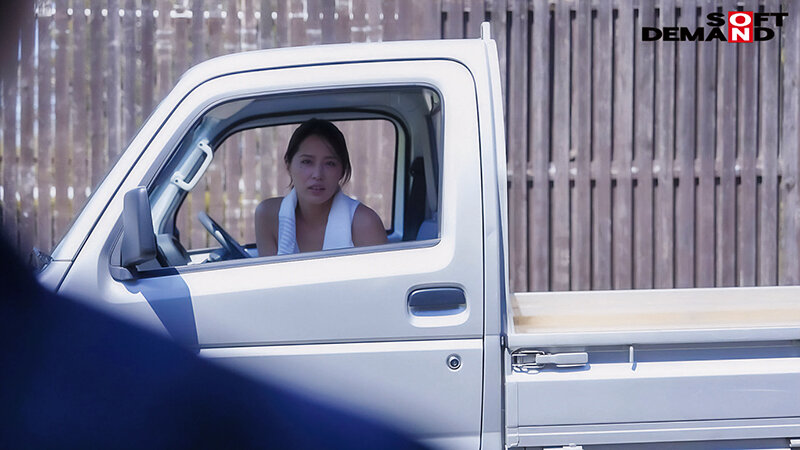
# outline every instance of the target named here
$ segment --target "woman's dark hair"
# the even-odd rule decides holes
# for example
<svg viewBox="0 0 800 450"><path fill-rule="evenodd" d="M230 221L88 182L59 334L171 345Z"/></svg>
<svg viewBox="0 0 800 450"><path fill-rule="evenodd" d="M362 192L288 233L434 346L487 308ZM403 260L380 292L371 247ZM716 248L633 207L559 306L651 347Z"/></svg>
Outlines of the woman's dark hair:
<svg viewBox="0 0 800 450"><path fill-rule="evenodd" d="M352 170L346 143L344 136L341 132L331 121L313 118L302 123L293 133L289 141L284 158L287 168L297 152L301 143L307 138L311 136L317 136L327 141L340 161L343 166L343 174L342 179L344 184L349 180Z"/></svg>

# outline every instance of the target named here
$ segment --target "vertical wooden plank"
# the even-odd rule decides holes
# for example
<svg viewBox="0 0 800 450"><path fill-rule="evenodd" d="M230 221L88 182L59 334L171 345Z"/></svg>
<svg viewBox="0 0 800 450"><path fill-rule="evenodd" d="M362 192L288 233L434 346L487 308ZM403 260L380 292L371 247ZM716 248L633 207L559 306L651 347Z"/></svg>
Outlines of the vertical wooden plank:
<svg viewBox="0 0 800 450"><path fill-rule="evenodd" d="M38 72L37 76L38 84L38 104L36 115L38 120L37 185L38 198L37 213L37 237L35 244L39 249L48 253L53 245L52 214L53 205L51 197L52 175L52 157L53 131L51 118L53 113L52 94L52 36L53 16L40 15L38 19Z"/></svg>
<svg viewBox="0 0 800 450"><path fill-rule="evenodd" d="M782 181L781 185L782 211L780 236L779 285L795 285L800 283L800 238L800 213L800 189L798 185L800 174L798 149L798 122L800 122L800 53L800 26L797 19L800 15L800 5L795 1L783 1L781 10L789 13L788 19L784 21L781 39L782 47L783 113L781 126L780 147L782 162Z"/></svg>
<svg viewBox="0 0 800 450"><path fill-rule="evenodd" d="M173 80L178 80L183 72L189 67L189 63L188 59L189 53L189 36L190 20L189 13L183 4L175 4L169 12L172 17L172 22L174 29L174 54L171 78ZM197 208L194 203L192 195L188 195L178 212L176 219L176 226L181 242L185 245L189 243L189 239L195 228L200 228L200 223L192 219L196 216ZM202 185L196 187L192 190L203 190Z"/></svg>
<svg viewBox="0 0 800 450"><path fill-rule="evenodd" d="M174 38L175 36L170 15L172 4L171 0L158 0L157 5L157 18L156 23L157 29L155 34L156 38L155 42L157 71L157 83L158 101L162 100L168 93L173 85L172 69L173 59L175 55L174 46Z"/></svg>
<svg viewBox="0 0 800 450"><path fill-rule="evenodd" d="M90 130L91 152L91 189L94 189L101 179L106 170L107 153L106 130L104 119L105 110L104 105L104 44L105 40L104 31L104 19L102 15L102 10L104 5L102 0L92 0L91 4L90 27L90 74L91 86L90 90L91 100Z"/></svg>
<svg viewBox="0 0 800 450"><path fill-rule="evenodd" d="M257 130L255 139L257 163L257 170L255 184L255 192L257 203L264 199L276 196L277 193L273 194L271 190L275 177L270 175L271 167L275 166L277 162L273 160L270 150L271 140L265 128Z"/></svg>
<svg viewBox="0 0 800 450"><path fill-rule="evenodd" d="M381 16L382 14L382 4L381 0L369 0L366 4L366 12L367 28L366 33L368 42L381 42L383 39L383 29Z"/></svg>
<svg viewBox="0 0 800 450"><path fill-rule="evenodd" d="M258 202L256 188L257 170L255 130L243 133L242 164L243 171L242 176L243 183L242 202L242 233L244 243L250 243L255 242L255 233L254 212ZM257 46L257 38L254 0L244 0L243 40L242 45L244 51L256 50Z"/></svg>
<svg viewBox="0 0 800 450"><path fill-rule="evenodd" d="M499 60L499 66L501 74L501 90L506 101L506 111L508 110L507 81L507 29L506 25L507 17L507 9L506 0L486 0L486 8L490 13L491 33L492 37L496 42Z"/></svg>
<svg viewBox="0 0 800 450"><path fill-rule="evenodd" d="M155 44L156 22L154 15L154 0L142 0L142 46L141 50L142 66L142 98L141 102L142 106L143 116L148 116L154 107L155 89L157 81L156 71Z"/></svg>
<svg viewBox="0 0 800 450"><path fill-rule="evenodd" d="M124 15L122 21L122 31L123 37L122 48L124 68L122 74L122 86L121 131L121 144L127 146L136 131L138 123L137 116L137 103L136 86L139 70L137 63L136 34L136 0L125 0L124 7Z"/></svg>
<svg viewBox="0 0 800 450"><path fill-rule="evenodd" d="M241 239L241 226L240 182L242 171L241 135L237 133L226 140L222 149L225 164L224 177L224 203L225 207L224 222L226 230L236 239ZM240 22L238 18L238 5L236 0L228 0L226 4L227 16L224 24L225 28L225 53L232 53L240 51L239 36Z"/></svg>
<svg viewBox="0 0 800 450"><path fill-rule="evenodd" d="M171 21L174 27L174 54L172 72L172 80L176 80L190 67L190 63L188 59L189 51L189 35L190 21L189 12L181 5L174 5L170 13L176 16Z"/></svg>
<svg viewBox="0 0 800 450"><path fill-rule="evenodd" d="M695 156L695 128L696 72L697 44L693 42L679 42L677 46L677 57L675 121L675 168L678 172L675 196L675 275L675 287L682 288L693 287L695 282L695 235L694 193L695 187L694 160ZM678 25L693 29L697 26L696 0L682 0Z"/></svg>
<svg viewBox="0 0 800 450"><path fill-rule="evenodd" d="M634 151L634 158L633 162L636 172L634 187L634 288L653 288L653 183L652 178L653 142L653 133L654 41L644 42L636 36L634 52L635 58ZM637 30L644 26L654 26L654 5L643 0L638 6L638 17Z"/></svg>
<svg viewBox="0 0 800 450"><path fill-rule="evenodd" d="M385 168L394 166L394 141L389 145L385 145L383 128L378 120L369 122L362 122L361 127L366 129L366 140L367 148L365 161L367 169L366 179L367 185L364 200L365 204L376 211L380 211L387 199L384 199L382 187L386 186L385 180L391 178L391 174L387 173ZM367 0L365 5L366 35L367 42L380 42L382 38L382 28L380 16L382 12L381 0ZM355 141L350 140L349 146ZM360 162L352 161L354 165Z"/></svg>
<svg viewBox="0 0 800 450"><path fill-rule="evenodd" d="M674 148L675 66L676 43L662 40L656 42L657 66L655 90L656 102L654 125L655 129L655 164L653 168L653 174L658 183L655 189L654 226L654 288L670 288L674 286L674 197L674 188L673 168ZM660 12L658 27L676 27L675 8L675 0L661 0L659 4Z"/></svg>
<svg viewBox="0 0 800 450"><path fill-rule="evenodd" d="M288 45L289 39L289 0L277 0L275 22L276 32L276 47L282 47ZM337 9L337 12L342 12ZM349 35L349 28L348 30L348 37Z"/></svg>
<svg viewBox="0 0 800 450"><path fill-rule="evenodd" d="M612 105L612 61L613 43L612 10L613 6L612 2L599 1L597 5L597 13L592 41L593 55L593 78L592 125L592 139L593 167L595 186L592 196L593 233L592 238L592 288L602 290L612 289L612 283L611 185Z"/></svg>
<svg viewBox="0 0 800 450"><path fill-rule="evenodd" d="M174 59L185 56L185 49L182 56L177 56L175 27L173 25L173 19L171 16L173 5L170 0L158 0L156 4L157 15L156 20L155 44L156 70L157 79L156 84L157 100L160 101L166 96L172 87L174 78L173 69ZM179 233L182 231L186 220L184 210L177 216L177 225Z"/></svg>
<svg viewBox="0 0 800 450"><path fill-rule="evenodd" d="M256 181L257 194L261 199L278 196L277 182L277 171L283 167L275 147L274 128L258 131L257 138L257 152L259 159L259 177ZM277 46L276 21L272 18L272 13L277 11L277 2L273 0L261 0L261 9L259 41L261 48L272 48ZM326 2L324 7L323 30L323 39L333 43L335 39L334 28L328 30L326 26L334 27L335 22L334 16L335 10L335 2ZM328 5L331 9L325 9Z"/></svg>
<svg viewBox="0 0 800 450"><path fill-rule="evenodd" d="M67 14L68 0L57 0L55 21L56 25L55 90L55 129L57 141L63 143L54 154L54 160L55 168L54 173L56 190L54 216L54 236L57 240L65 233L71 216L70 201L67 190L71 172L69 153L71 138L71 127L69 89L69 83L71 76L68 63L69 27L70 20Z"/></svg>
<svg viewBox="0 0 800 450"><path fill-rule="evenodd" d="M375 124L369 124L362 121L356 122L335 122L336 126L341 130L345 137L350 154L350 159L353 165L353 172L350 182L344 186L344 191L374 209L380 204L379 191L380 186L385 182L386 178L377 173L382 167L386 167L386 160L391 159L380 155L379 139ZM354 1L354 19L358 17L357 1Z"/></svg>
<svg viewBox="0 0 800 450"><path fill-rule="evenodd" d="M306 41L307 45L317 45L322 43L322 38L320 12L320 6L318 1L312 0L310 1L306 1L306 11L307 15L306 22Z"/></svg>
<svg viewBox="0 0 800 450"><path fill-rule="evenodd" d="M17 191L16 166L18 158L16 141L17 137L17 94L19 89L18 76L18 64L10 63L0 67L2 71L3 103L3 171L2 220L3 230L12 246L16 247L18 243L17 234L18 229L16 191Z"/></svg>
<svg viewBox="0 0 800 450"><path fill-rule="evenodd" d="M571 237L570 241L571 261L571 290L591 290L591 174L590 170L591 156L591 51L591 5L589 0L579 0L576 4L575 18L572 22L572 53L571 112L570 125L571 135L570 158L573 162L570 171L574 186L571 193Z"/></svg>
<svg viewBox="0 0 800 450"><path fill-rule="evenodd" d="M335 42L342 43L350 42L351 31L350 22L350 1L341 1L336 3L335 22ZM281 6L285 4L287 0L278 0L279 10L279 17L283 17L280 13ZM283 42L288 42L288 34L286 38ZM281 27L279 18L278 27ZM282 36L280 31L278 35Z"/></svg>
<svg viewBox="0 0 800 450"><path fill-rule="evenodd" d="M377 178L386 180L393 179L393 172L395 152L397 137L396 131L393 124L387 121L381 121L379 136L380 139L379 148L381 148L385 163L376 172ZM384 225L388 228L392 221L392 210L393 204L392 200L393 194L393 187L387 184L382 184L379 191L382 201L376 205L376 211L383 220Z"/></svg>
<svg viewBox="0 0 800 450"><path fill-rule="evenodd" d="M351 42L367 42L367 31L368 23L366 17L367 0L352 0L351 32Z"/></svg>
<svg viewBox="0 0 800 450"><path fill-rule="evenodd" d="M443 38L442 17L443 0L432 0L427 2L419 2L414 4L415 16L413 34L415 39L439 39Z"/></svg>
<svg viewBox="0 0 800 450"><path fill-rule="evenodd" d="M35 117L34 104L34 89L35 75L34 60L35 56L34 49L35 34L33 8L26 8L21 27L21 52L19 85L20 119L19 125L20 141L19 163L17 170L19 201L19 226L18 233L20 254L27 257L35 242L36 220L35 216L34 189L36 185L36 166L34 157L35 147L34 122Z"/></svg>
<svg viewBox="0 0 800 450"><path fill-rule="evenodd" d="M223 190L223 182L224 158L219 157L224 149L217 149L217 156L209 166L206 177L208 181L208 192L206 201L208 208L208 214L217 221L221 221L224 217ZM223 24L225 19L222 18L221 9L215 7L219 3L216 0L209 5L210 15L208 23L209 27L208 44L209 57L220 56L223 52L222 46L223 38ZM207 238L208 245L218 245Z"/></svg>
<svg viewBox="0 0 800 450"><path fill-rule="evenodd" d="M205 0L192 0L191 29L192 65L196 65L206 59L206 32L204 15L205 9ZM267 12L268 20L263 15L261 21L272 20Z"/></svg>
<svg viewBox="0 0 800 450"><path fill-rule="evenodd" d="M254 132L255 174L254 186L255 192L253 210L261 200L275 196L277 192L273 193L276 179L275 172L280 166L274 158L272 130L260 129ZM275 0L260 0L261 13L258 23L258 45L262 48L276 47L276 32L275 21L272 15L276 10L277 6ZM327 20L332 23L334 19L333 12L336 5L331 5L330 16ZM324 11L328 10L323 6ZM322 21L326 20L325 16Z"/></svg>
<svg viewBox="0 0 800 450"><path fill-rule="evenodd" d="M713 41L698 45L697 90L697 171L696 207L697 227L695 240L696 244L696 287L712 287L715 283L715 198L714 143L716 116L716 88L717 46ZM714 0L702 0L702 7L697 24L704 23L707 14L716 10Z"/></svg>
<svg viewBox="0 0 800 450"><path fill-rule="evenodd" d="M464 36L463 3L464 0L442 0L442 13L443 17L442 32L442 38L453 39L453 38L458 39Z"/></svg>
<svg viewBox="0 0 800 450"><path fill-rule="evenodd" d="M736 231L737 249L736 284L740 286L754 286L756 282L756 248L757 244L756 223L757 216L756 201L757 190L756 183L757 127L752 126L757 123L757 112L758 102L757 95L758 61L758 44L736 45L738 52L738 105L737 136L738 158L736 165L740 168L739 174L741 181L737 186ZM746 0L744 7L744 11L757 11L757 0Z"/></svg>
<svg viewBox="0 0 800 450"><path fill-rule="evenodd" d="M370 206L366 199L370 186L370 169L362 170L374 164L374 159L367 153L365 143L368 145L372 143L368 130L356 123L345 121L336 124L345 137L350 153L350 158L353 165L353 175L349 183L345 187L346 193ZM352 0L350 20L351 33L350 42L367 42L366 30L368 25L366 17L367 11L367 0ZM351 137L359 136L358 142Z"/></svg>
<svg viewBox="0 0 800 450"><path fill-rule="evenodd" d="M87 17L84 13L83 2L77 1L75 5L73 17L73 57L72 116L75 120L75 127L73 128L72 157L73 176L72 180L73 206L73 213L77 213L80 209L85 204L90 187L89 171L90 167L90 147L88 139L89 119L88 101L89 96L88 87L89 80L86 75L87 59L86 51L87 47Z"/></svg>
<svg viewBox="0 0 800 450"><path fill-rule="evenodd" d="M367 161L370 142L368 142L368 132L361 124L342 122L333 122L343 134L348 147L349 154L352 165L352 175L349 182L343 187L344 193L363 202L368 188L366 180L368 176ZM357 23L358 11L358 1L353 1L353 28L358 27ZM353 138L358 135L358 139Z"/></svg>
<svg viewBox="0 0 800 450"><path fill-rule="evenodd" d="M189 18L185 6L181 4L175 4L169 12L174 31L174 55L171 70L171 80L177 80L183 72L188 66L188 46ZM183 243L187 243L187 239L191 236L192 227L196 224L191 220L195 213L195 209L193 204L191 195L189 195L179 210L176 219L176 226L180 239Z"/></svg>
<svg viewBox="0 0 800 450"><path fill-rule="evenodd" d="M275 128L268 128L260 132L259 147L259 152L261 159L261 166L260 191L263 199L283 195L278 185L278 171L285 171L285 166L282 159L283 155L276 145Z"/></svg>
<svg viewBox="0 0 800 450"><path fill-rule="evenodd" d="M322 17L320 26L321 30L321 42L324 44L335 42L335 20L336 6L335 2L323 1L319 7Z"/></svg>
<svg viewBox="0 0 800 450"><path fill-rule="evenodd" d="M570 240L569 172L569 127L565 125L569 123L570 75L570 11L568 2L556 3L555 23L554 62L554 82L553 91L552 148L551 158L555 174L553 180L551 215L552 219L551 226L552 233L551 248L551 290L561 291L570 289Z"/></svg>
<svg viewBox="0 0 800 450"><path fill-rule="evenodd" d="M613 109L614 113L612 175L617 179L614 187L612 227L613 243L613 288L618 289L629 289L633 286L632 259L632 190L631 165L633 150L633 74L634 60L633 47L634 37L633 6L626 0L616 1L617 16L614 25L614 78Z"/></svg>
<svg viewBox="0 0 800 450"><path fill-rule="evenodd" d="M463 0L466 19L464 27L464 38L476 38L480 37L480 25L485 20L486 10L484 0ZM548 17L549 15L549 6L548 8Z"/></svg>
<svg viewBox="0 0 800 450"><path fill-rule="evenodd" d="M511 286L514 291L528 291L527 268L528 264L527 215L527 122L528 93L527 91L528 47L527 43L528 21L527 0L513 0L510 5L511 11L509 24L510 36L508 44L510 54L509 85L515 94L508 100L508 156L510 189L508 193L510 258L510 274Z"/></svg>
<svg viewBox="0 0 800 450"><path fill-rule="evenodd" d="M282 126L274 134L275 143L273 147L278 163L276 166L276 172L275 185L280 195L285 195L289 193L291 189L291 181L286 164L284 162L284 158L289 140L296 126Z"/></svg>
<svg viewBox="0 0 800 450"><path fill-rule="evenodd" d="M120 133L121 123L120 100L120 52L121 46L119 38L120 19L119 12L119 0L107 0L108 12L106 21L107 29L107 56L105 68L106 106L108 162L113 164L121 152L121 142Z"/></svg>
<svg viewBox="0 0 800 450"><path fill-rule="evenodd" d="M401 0L397 0L398 14L398 39L405 40L413 39L414 35L413 33L414 9L414 4L411 2Z"/></svg>
<svg viewBox="0 0 800 450"><path fill-rule="evenodd" d="M440 39L442 36L442 22L441 18L442 4L442 0L431 0L424 2L414 2L413 39Z"/></svg>
<svg viewBox="0 0 800 450"><path fill-rule="evenodd" d="M289 37L291 46L300 46L309 45L306 36L306 23L304 17L304 0L290 0L289 21Z"/></svg>
<svg viewBox="0 0 800 450"><path fill-rule="evenodd" d="M778 168L777 164L778 152L778 140L780 124L775 118L779 116L780 104L778 95L779 87L780 45L779 34L775 39L759 42L759 69L758 88L759 92L758 123L758 160L761 167L761 182L758 188L758 274L757 284L762 285L778 285L778 262ZM764 5L764 11L779 11L779 0L767 0Z"/></svg>
<svg viewBox="0 0 800 450"><path fill-rule="evenodd" d="M188 200L191 206L191 215L188 219L189 225L188 236L181 239L184 242L189 241L188 248L201 248L207 246L208 233L205 230L197 221L197 213L201 211L207 211L206 204L206 195L208 188L208 177L204 176L190 193ZM191 32L192 58L192 63L195 64L207 59L206 46L206 22L204 18L205 4L205 0L193 0L192 5Z"/></svg>
<svg viewBox="0 0 800 450"><path fill-rule="evenodd" d="M548 170L549 166L550 134L550 112L549 108L550 86L550 28L551 24L548 0L534 0L532 20L530 78L530 89L529 140L531 144L528 170L533 176L528 217L530 242L529 247L530 259L528 265L529 289L535 291L545 291L549 289L550 263L550 200L549 196L550 184Z"/></svg>
<svg viewBox="0 0 800 450"><path fill-rule="evenodd" d="M736 132L736 46L722 43L719 48L719 67L717 73L717 88L716 155L717 175L720 181L717 186L717 199L716 222L717 226L716 267L716 286L733 286L736 282L736 218L735 213L736 203L735 178ZM723 12L736 9L735 0L723 2Z"/></svg>
<svg viewBox="0 0 800 450"><path fill-rule="evenodd" d="M260 0L259 39L259 47L263 49L275 47L275 27L276 23L272 16L277 7L276 0Z"/></svg>
<svg viewBox="0 0 800 450"><path fill-rule="evenodd" d="M381 8L383 17L382 22L383 35L382 38L384 41L397 40L400 32L398 22L399 15L398 14L397 0L381 0Z"/></svg>
<svg viewBox="0 0 800 450"><path fill-rule="evenodd" d="M274 159L277 163L274 168L274 185L279 195L286 195L290 190L290 180L286 166L283 162L286 149L291 132L296 127L290 126L280 126L272 134L273 141L271 145ZM278 0L277 9L277 27L276 46L281 47L292 46L289 33L289 0ZM337 3L337 11L338 15L336 33L337 42L350 42L350 19L349 2Z"/></svg>

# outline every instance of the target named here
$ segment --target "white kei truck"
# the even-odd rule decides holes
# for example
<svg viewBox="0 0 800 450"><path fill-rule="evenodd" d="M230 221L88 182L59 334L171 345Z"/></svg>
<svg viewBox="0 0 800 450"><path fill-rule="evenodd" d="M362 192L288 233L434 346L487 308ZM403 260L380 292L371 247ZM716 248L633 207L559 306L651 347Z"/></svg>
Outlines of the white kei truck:
<svg viewBox="0 0 800 450"><path fill-rule="evenodd" d="M485 23L481 39L350 44L266 50L223 56L191 68L155 110L85 205L38 278L48 288L167 334L207 358L382 420L437 449L551 448L800 448L800 287L783 287L524 293L509 292L506 153L500 75L496 46ZM220 245L201 249L185 248L176 215L227 137L250 130L296 125L312 117L338 121L378 121L392 129L393 143L374 150L394 152L386 158L389 207L388 244L258 258L254 242L241 244L205 212L197 218Z"/></svg>

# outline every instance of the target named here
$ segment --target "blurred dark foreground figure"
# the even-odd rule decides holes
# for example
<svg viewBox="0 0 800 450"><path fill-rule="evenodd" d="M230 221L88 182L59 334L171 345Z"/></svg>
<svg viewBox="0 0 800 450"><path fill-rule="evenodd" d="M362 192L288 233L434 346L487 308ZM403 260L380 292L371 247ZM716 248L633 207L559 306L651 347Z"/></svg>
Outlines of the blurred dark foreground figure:
<svg viewBox="0 0 800 450"><path fill-rule="evenodd" d="M316 449L419 449L423 447L382 426L246 378L201 359L166 339L109 317L86 306L55 295L41 288L4 239L0 241L0 448L237 448Z"/></svg>

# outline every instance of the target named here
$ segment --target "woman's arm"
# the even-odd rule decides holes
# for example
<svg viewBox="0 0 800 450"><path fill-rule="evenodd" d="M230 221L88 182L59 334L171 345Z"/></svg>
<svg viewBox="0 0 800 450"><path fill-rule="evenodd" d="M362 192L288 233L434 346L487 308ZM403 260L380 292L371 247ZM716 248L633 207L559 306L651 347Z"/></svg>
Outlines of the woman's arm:
<svg viewBox="0 0 800 450"><path fill-rule="evenodd" d="M259 256L272 256L277 254L277 239L278 215L282 198L271 198L263 201L258 205L255 211L255 225L256 243Z"/></svg>
<svg viewBox="0 0 800 450"><path fill-rule="evenodd" d="M376 212L363 204L359 204L354 214L352 228L352 239L355 247L385 244L387 241L386 231L380 218Z"/></svg>

